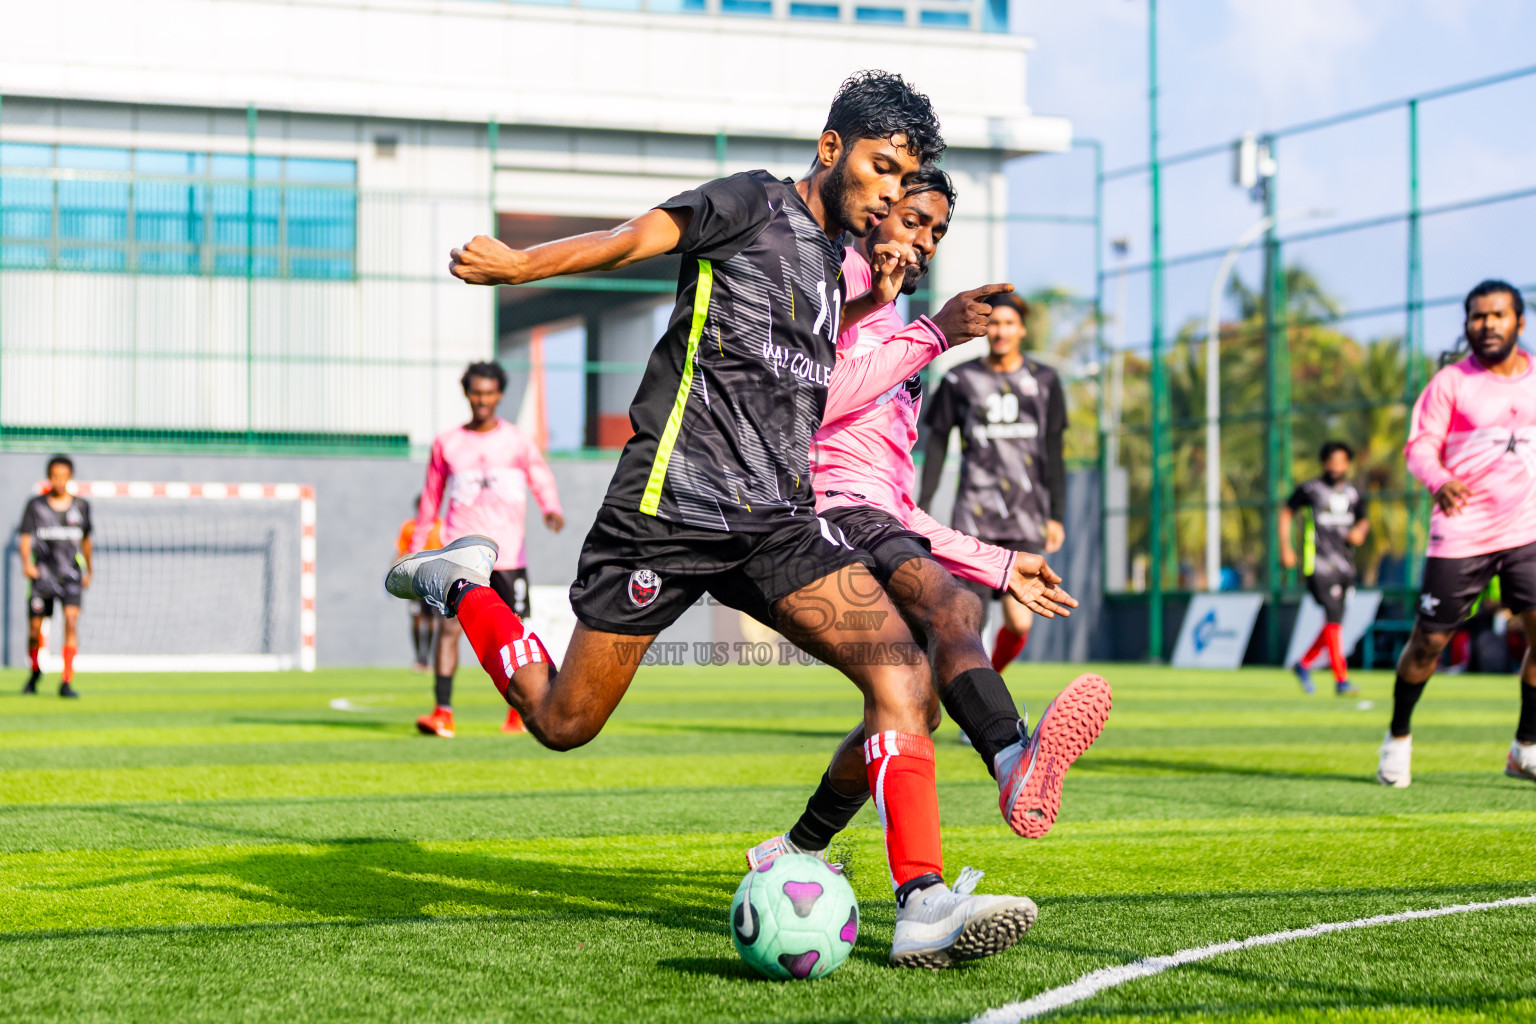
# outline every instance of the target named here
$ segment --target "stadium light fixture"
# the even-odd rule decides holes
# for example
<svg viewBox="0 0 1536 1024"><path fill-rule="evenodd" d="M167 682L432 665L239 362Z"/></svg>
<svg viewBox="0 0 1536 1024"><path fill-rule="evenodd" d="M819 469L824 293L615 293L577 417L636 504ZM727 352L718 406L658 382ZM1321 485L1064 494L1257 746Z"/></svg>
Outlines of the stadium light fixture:
<svg viewBox="0 0 1536 1024"><path fill-rule="evenodd" d="M1205 558L1206 590L1214 592L1220 589L1221 562L1220 553L1220 421L1219 338L1220 302L1237 258L1253 242L1281 222L1331 216L1333 212L1327 208L1286 211L1262 217L1247 228L1223 257L1211 287L1208 304L1205 352L1206 471L1205 490ZM1274 175L1274 163L1270 159L1268 173L1264 178ZM1247 187L1260 188L1262 183Z"/></svg>

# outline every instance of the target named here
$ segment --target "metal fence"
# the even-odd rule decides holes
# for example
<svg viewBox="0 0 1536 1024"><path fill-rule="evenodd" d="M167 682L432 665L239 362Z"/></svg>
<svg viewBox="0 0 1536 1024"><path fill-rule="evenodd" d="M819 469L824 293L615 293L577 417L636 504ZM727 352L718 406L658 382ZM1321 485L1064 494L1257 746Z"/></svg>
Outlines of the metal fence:
<svg viewBox="0 0 1536 1024"><path fill-rule="evenodd" d="M1358 559L1362 582L1401 600L1417 584L1426 538L1429 496L1406 474L1402 453L1411 406L1445 350L1454 350L1461 334L1462 296L1482 277L1501 277L1536 296L1536 257L1527 241L1536 225L1536 178L1527 171L1493 191L1480 190L1477 160L1456 160L1455 126L1476 109L1525 110L1536 95L1536 68L1528 68L1103 173L1097 187L1109 210L1134 208L1150 222L1151 259L1116 259L1099 271L1096 296L1103 318L1099 383L1100 462L1106 486L1105 567L1107 591L1140 594L1147 604L1151 657L1163 654L1163 600L1176 592L1222 588L1263 591L1272 610L1299 599L1298 579L1280 565L1277 516L1296 482L1317 475L1319 445L1337 438L1355 447L1355 481L1366 497L1372 529ZM1279 615L1267 618L1269 656L1279 658ZM1326 164L1346 172L1324 179L1312 170ZM1245 177L1252 189L1233 187L1234 176Z"/></svg>

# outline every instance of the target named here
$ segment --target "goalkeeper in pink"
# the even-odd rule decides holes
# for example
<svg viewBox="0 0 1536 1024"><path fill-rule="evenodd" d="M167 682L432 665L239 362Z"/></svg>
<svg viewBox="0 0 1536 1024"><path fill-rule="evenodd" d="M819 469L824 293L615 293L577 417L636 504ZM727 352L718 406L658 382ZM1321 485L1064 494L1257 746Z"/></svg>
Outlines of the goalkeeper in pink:
<svg viewBox="0 0 1536 1024"><path fill-rule="evenodd" d="M873 571L928 654L941 704L972 741L998 785L1000 811L1017 834L1036 838L1049 832L1059 812L1063 772L1099 736L1111 706L1111 686L1097 675L1082 674L1055 698L1031 734L980 639L986 608L953 574L1025 597L1029 581L1037 576L1052 585L1061 581L1040 556L997 548L941 525L916 506L912 498L915 470L911 453L916 441L922 382L919 372L855 410L831 409L815 437L811 467L818 514L874 559ZM928 165L910 179L904 196L870 234L845 250L843 269L849 295L838 343L838 373L889 345L925 345L926 320L905 326L894 305L897 290L914 292L947 229L955 193L945 172ZM765 841L747 854L753 866L790 851L820 855L871 796L865 764L868 746L862 725L846 735L799 821L788 833ZM883 794L873 794L884 822Z"/></svg>
<svg viewBox="0 0 1536 1024"><path fill-rule="evenodd" d="M487 536L498 542L499 552L490 580L491 587L520 618L530 614L526 565L525 521L528 492L532 492L541 509L546 527L557 533L563 528L564 520L553 474L537 447L521 429L496 414L504 393L507 375L498 364L486 362L469 365L461 381L471 414L469 422L441 433L434 441L418 509L411 551L426 549L445 496L440 542L446 544L469 535ZM462 627L456 617L444 616L436 653L435 710L417 721L419 732L450 738L455 735L451 699ZM527 730L514 707L503 725L502 732L521 733Z"/></svg>

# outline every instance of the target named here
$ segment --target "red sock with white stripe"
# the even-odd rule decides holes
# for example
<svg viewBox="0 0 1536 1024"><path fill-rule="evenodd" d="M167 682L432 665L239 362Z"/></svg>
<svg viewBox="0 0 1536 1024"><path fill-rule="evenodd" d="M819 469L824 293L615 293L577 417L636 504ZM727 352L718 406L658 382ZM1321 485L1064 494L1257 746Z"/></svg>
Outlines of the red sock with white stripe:
<svg viewBox="0 0 1536 1024"><path fill-rule="evenodd" d="M459 598L456 613L465 634L483 667L505 700L512 673L530 662L550 661L542 644L534 634L525 634L523 623L491 587L474 586L466 589Z"/></svg>
<svg viewBox="0 0 1536 1024"><path fill-rule="evenodd" d="M28 648L31 668L34 672L39 670L39 666L40 644L30 643Z"/></svg>
<svg viewBox="0 0 1536 1024"><path fill-rule="evenodd" d="M942 882L942 858L933 743L928 737L887 730L865 740L864 751L869 784L883 828L893 886L900 892L907 883L932 875Z"/></svg>

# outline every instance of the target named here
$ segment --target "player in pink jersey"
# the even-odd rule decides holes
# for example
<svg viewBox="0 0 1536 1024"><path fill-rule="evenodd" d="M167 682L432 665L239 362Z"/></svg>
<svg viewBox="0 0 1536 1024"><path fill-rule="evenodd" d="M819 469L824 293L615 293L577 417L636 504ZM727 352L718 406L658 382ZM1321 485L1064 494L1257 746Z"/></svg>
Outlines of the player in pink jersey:
<svg viewBox="0 0 1536 1024"><path fill-rule="evenodd" d="M1465 299L1465 335L1472 353L1465 359L1438 371L1415 404L1406 452L1408 468L1436 497L1415 626L1397 666L1392 723L1381 750L1377 776L1381 784L1402 788L1411 784L1411 714L1445 646L1495 574L1500 578L1503 603L1523 621L1527 636L1536 636L1536 368L1518 342L1524 327L1524 302L1518 290L1504 281L1486 280L1474 288ZM1505 766L1506 775L1536 781L1536 662L1528 650L1520 671L1521 713Z"/></svg>
<svg viewBox="0 0 1536 1024"><path fill-rule="evenodd" d="M472 363L461 382L472 413L469 422L439 434L434 441L418 509L411 551L426 549L445 495L448 503L442 519L441 540L445 544L472 534L492 537L500 550L490 577L492 587L515 613L525 618L529 613L524 526L528 494L531 489L548 528L559 533L564 521L553 474L532 440L518 427L495 414L506 385L505 371L495 363ZM449 737L454 735L451 699L462 628L456 618L444 616L437 649L434 711L416 721L421 733ZM503 732L519 733L527 731L514 707L503 724Z"/></svg>
<svg viewBox="0 0 1536 1024"><path fill-rule="evenodd" d="M1047 709L1033 735L1028 732L999 672L993 667L980 637L986 611L980 599L955 579L954 572L992 588L1014 590L1030 607L1040 607L1029 595L1031 580L1060 581L1041 557L991 546L937 523L912 502L915 469L912 457L921 402L921 373L916 373L872 401L844 410L830 410L815 438L811 466L818 513L873 558L873 572L930 656L934 681L944 708L968 735L999 786L999 805L1005 819L1021 835L1038 838L1051 829L1059 810L1062 773L1100 733L1110 707L1110 686L1096 675L1079 676ZM875 285L872 263L894 248L911 249L911 260L900 286L908 295L916 288L947 229L955 192L945 172L927 166L908 180L905 196L871 234L844 252L843 273L850 295L838 344L839 372L887 353L892 346L924 345L925 319L904 325L893 299ZM747 853L753 867L789 851L821 855L871 795L865 771L866 734L860 726L845 737L800 819L788 833L771 838Z"/></svg>

